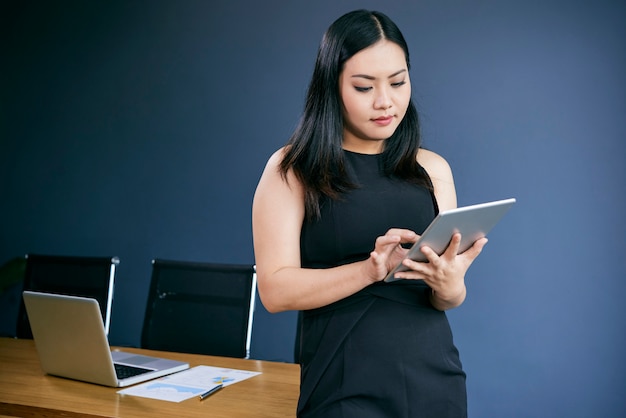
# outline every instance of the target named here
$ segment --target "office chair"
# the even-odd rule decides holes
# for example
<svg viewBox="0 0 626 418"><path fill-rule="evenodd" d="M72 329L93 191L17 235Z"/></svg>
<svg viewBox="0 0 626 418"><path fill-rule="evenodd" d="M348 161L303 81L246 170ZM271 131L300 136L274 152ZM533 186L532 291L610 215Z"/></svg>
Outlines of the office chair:
<svg viewBox="0 0 626 418"><path fill-rule="evenodd" d="M27 290L95 298L99 303L106 333L109 331L115 272L119 262L119 257L87 257L48 255L27 254L24 279L23 290ZM16 337L21 338L33 338L23 300L21 298L16 331Z"/></svg>
<svg viewBox="0 0 626 418"><path fill-rule="evenodd" d="M243 358L249 358L256 289L256 274L254 265L246 265L203 263L154 259L151 280L141 339L141 348Z"/></svg>

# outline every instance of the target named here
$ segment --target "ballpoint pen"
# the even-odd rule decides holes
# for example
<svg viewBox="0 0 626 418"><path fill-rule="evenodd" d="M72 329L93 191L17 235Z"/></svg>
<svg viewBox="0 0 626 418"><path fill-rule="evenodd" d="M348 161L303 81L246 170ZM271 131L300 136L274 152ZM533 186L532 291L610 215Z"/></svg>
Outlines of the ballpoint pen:
<svg viewBox="0 0 626 418"><path fill-rule="evenodd" d="M207 397L221 389L223 386L223 384L220 384L203 393L199 395L200 400L203 400L207 398Z"/></svg>

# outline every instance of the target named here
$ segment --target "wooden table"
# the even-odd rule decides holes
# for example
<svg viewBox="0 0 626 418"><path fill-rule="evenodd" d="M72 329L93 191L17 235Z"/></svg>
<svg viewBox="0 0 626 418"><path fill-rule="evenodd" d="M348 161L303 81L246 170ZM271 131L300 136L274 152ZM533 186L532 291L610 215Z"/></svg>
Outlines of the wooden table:
<svg viewBox="0 0 626 418"><path fill-rule="evenodd" d="M128 348L122 348L126 351L187 361L191 367L202 365L256 371L261 374L224 388L203 401L195 397L178 403L117 394L117 389L47 375L42 372L33 341L8 338L0 338L0 417L63 417L67 418L82 417L168 417L183 418L204 417L294 417L299 393L299 366L294 364L166 352Z"/></svg>

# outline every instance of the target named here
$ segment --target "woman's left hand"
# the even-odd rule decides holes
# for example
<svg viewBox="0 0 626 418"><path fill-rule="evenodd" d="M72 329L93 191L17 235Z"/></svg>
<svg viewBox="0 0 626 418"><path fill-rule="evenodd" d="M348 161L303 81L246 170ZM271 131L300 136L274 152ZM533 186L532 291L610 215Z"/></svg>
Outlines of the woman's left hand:
<svg viewBox="0 0 626 418"><path fill-rule="evenodd" d="M450 243L442 255L437 255L429 246L424 246L420 249L429 262L418 262L408 259L403 260L403 265L411 270L395 274L396 278L409 279L421 279L432 288L431 301L434 307L441 310L449 309L458 306L464 301L466 292L464 279L467 271L472 263L478 256L487 242L487 238L482 238L478 240L467 250L458 255L461 239L461 234L455 233L452 238Z"/></svg>

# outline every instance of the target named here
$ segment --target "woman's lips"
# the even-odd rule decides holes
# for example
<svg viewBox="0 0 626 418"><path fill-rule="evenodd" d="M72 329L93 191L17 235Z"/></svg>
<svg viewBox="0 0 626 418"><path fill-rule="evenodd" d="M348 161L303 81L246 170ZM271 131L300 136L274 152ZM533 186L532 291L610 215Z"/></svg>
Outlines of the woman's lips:
<svg viewBox="0 0 626 418"><path fill-rule="evenodd" d="M393 120L393 116L384 116L374 119L373 118L373 122L380 126L385 126L389 125L392 121Z"/></svg>

